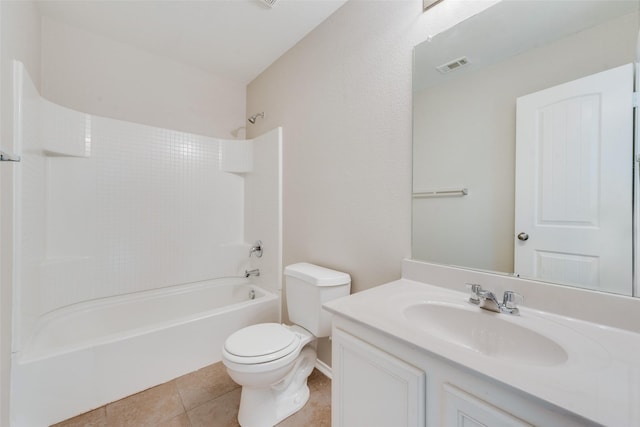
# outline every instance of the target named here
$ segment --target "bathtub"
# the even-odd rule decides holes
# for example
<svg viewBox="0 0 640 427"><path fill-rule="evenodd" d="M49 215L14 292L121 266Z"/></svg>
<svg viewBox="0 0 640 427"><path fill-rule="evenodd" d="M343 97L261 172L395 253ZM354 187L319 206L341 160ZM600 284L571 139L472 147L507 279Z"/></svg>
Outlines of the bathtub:
<svg viewBox="0 0 640 427"><path fill-rule="evenodd" d="M13 427L38 427L47 426L180 376L221 360L221 348L227 336L245 326L257 323L279 321L279 300L278 296L249 283L246 279L232 278L214 280L86 302L63 308L43 316L37 325L32 337L22 351L13 354L12 369L11 417Z"/></svg>

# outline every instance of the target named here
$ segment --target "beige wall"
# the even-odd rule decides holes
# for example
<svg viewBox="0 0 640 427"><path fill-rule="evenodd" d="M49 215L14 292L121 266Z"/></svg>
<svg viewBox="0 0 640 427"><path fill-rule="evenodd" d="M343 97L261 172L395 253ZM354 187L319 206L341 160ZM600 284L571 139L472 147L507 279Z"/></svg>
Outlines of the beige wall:
<svg viewBox="0 0 640 427"><path fill-rule="evenodd" d="M409 235L410 143L410 131L411 51L409 46L403 51L394 43L407 37L401 29L420 14L415 2L355 2L347 4L250 84L247 97L248 114L265 111L265 120L248 127L248 136L252 137L279 124L284 127L284 264L307 261L351 273L355 292L400 277L400 258L409 255Z"/></svg>
<svg viewBox="0 0 640 427"><path fill-rule="evenodd" d="M440 31L488 2L444 2L424 15L421 0L370 1L351 0L249 84L247 91L247 114L265 111L265 119L248 126L248 136L252 137L276 126L284 126L283 172L283 200L284 222L283 265L304 261L315 263L349 273L352 277L352 292L357 292L400 278L401 259L410 256L411 230L411 103L412 49L415 44ZM324 342L319 350L321 360L329 361L328 346Z"/></svg>
<svg viewBox="0 0 640 427"><path fill-rule="evenodd" d="M461 198L419 199L414 202L413 257L417 259L504 272L513 272L513 250L515 203L515 164L516 98L539 90L634 61L638 22L638 14L632 13L615 19L481 70L414 94L414 187L419 190L464 186L469 187L469 195Z"/></svg>
<svg viewBox="0 0 640 427"><path fill-rule="evenodd" d="M73 109L97 115L203 135L231 139L232 131L245 124L245 84L229 80L158 55L43 17L42 24L42 95L52 101Z"/></svg>
<svg viewBox="0 0 640 427"><path fill-rule="evenodd" d="M33 78L39 83L40 77L40 19L34 3L30 1L9 1L5 0L0 2L0 110L0 149L14 152L12 119L13 115L13 85L12 62L15 59L22 61ZM1 164L0 169L0 322L0 425L4 426L9 425L9 409L11 338L11 313L13 278L13 240L14 234L13 211L13 170L20 165L10 164Z"/></svg>

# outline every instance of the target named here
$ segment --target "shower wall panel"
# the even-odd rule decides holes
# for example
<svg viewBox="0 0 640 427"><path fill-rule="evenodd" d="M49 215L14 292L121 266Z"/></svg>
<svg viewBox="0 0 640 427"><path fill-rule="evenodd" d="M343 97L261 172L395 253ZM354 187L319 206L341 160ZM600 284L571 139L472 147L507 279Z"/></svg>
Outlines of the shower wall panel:
<svg viewBox="0 0 640 427"><path fill-rule="evenodd" d="M50 302L50 310L66 303L219 277L238 274L237 265L233 261L233 245L243 242L243 180L240 176L218 171L218 141L214 139L97 117L91 117L91 154L88 158L48 157L47 258L55 261L55 268L51 269L44 303ZM96 277L80 278L74 283L68 282L68 269L91 272ZM87 280L95 284L86 290ZM59 292L68 286L70 292Z"/></svg>
<svg viewBox="0 0 640 427"><path fill-rule="evenodd" d="M222 140L79 113L40 98L34 86L24 74L22 115L19 119L23 134L21 150L23 157L20 179L21 241L21 283L18 297L23 335L27 336L39 316L61 307L82 301L226 276L239 275L247 261L248 246L244 242L244 178L239 174L225 172L220 169Z"/></svg>

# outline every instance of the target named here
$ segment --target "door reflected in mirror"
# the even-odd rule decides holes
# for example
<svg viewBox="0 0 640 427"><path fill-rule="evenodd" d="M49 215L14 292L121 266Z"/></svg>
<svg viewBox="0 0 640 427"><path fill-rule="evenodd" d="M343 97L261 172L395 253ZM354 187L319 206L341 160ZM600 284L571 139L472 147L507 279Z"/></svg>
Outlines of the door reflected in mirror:
<svg viewBox="0 0 640 427"><path fill-rule="evenodd" d="M414 89L413 206L412 255L413 259L518 275L522 277L628 295L633 294L633 86L633 71L638 33L638 1L547 1L505 0L415 47Z"/></svg>

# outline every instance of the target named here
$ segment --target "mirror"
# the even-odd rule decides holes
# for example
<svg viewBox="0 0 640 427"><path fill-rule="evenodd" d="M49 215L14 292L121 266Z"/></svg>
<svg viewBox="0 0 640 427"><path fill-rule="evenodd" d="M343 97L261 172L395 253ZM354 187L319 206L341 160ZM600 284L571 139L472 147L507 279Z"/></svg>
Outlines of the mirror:
<svg viewBox="0 0 640 427"><path fill-rule="evenodd" d="M520 276L550 282L627 295L633 295L633 134L633 89L639 21L637 0L565 1L505 0L414 47L413 109L413 194L412 259Z"/></svg>

